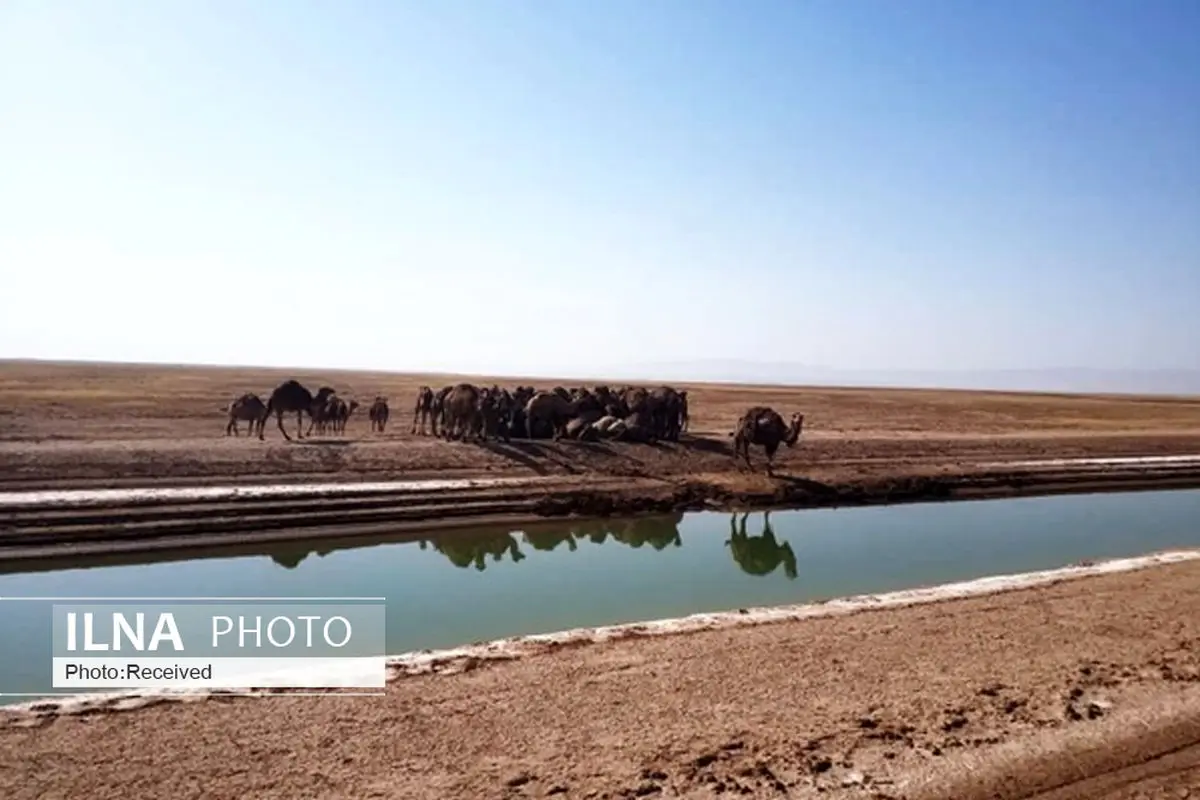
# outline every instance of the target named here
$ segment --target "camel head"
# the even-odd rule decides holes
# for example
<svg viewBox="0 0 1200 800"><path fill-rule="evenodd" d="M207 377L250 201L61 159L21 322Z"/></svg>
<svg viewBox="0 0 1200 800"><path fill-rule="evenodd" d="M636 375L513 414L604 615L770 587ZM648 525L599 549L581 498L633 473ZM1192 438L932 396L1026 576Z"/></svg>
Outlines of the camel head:
<svg viewBox="0 0 1200 800"><path fill-rule="evenodd" d="M805 416L803 413L797 413L792 416L791 423L784 441L785 445L790 448L794 447L800 436Z"/></svg>

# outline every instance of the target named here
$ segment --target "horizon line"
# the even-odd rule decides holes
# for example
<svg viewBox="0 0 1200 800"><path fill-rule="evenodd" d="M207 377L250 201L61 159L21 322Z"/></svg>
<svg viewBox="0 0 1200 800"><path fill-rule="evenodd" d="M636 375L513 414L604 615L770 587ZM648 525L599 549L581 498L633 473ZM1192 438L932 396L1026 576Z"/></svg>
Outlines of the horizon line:
<svg viewBox="0 0 1200 800"><path fill-rule="evenodd" d="M202 362L131 361L81 358L69 359L26 357L0 357L0 364L41 364L53 366L91 365L96 366L172 369L237 370L258 370L274 372L315 372L457 378L523 380L573 380L583 382L628 381L632 383L653 383L662 379L569 374L509 374L463 371L433 371L292 365L288 366ZM1143 396L1189 398L1200 396L1200 388L1181 390L1059 389L1051 388L1010 389L995 387L936 386L924 384L899 385L888 383L846 384L750 380L731 378L695 378L668 376L664 379L695 385L738 386L795 389L833 389L915 391L925 390L1009 394L1068 394L1084 396ZM1200 378L1200 368L1151 367L1147 368L1064 367L996 368L967 369L963 368L897 369L816 367L795 362L758 362L735 359L711 359L708 363L732 362L748 366L792 367L848 373L939 374L948 377L976 374L1027 373L1048 374L1067 370L1134 375L1162 373L1183 374ZM613 371L630 371L704 364L705 360L669 362L644 362Z"/></svg>

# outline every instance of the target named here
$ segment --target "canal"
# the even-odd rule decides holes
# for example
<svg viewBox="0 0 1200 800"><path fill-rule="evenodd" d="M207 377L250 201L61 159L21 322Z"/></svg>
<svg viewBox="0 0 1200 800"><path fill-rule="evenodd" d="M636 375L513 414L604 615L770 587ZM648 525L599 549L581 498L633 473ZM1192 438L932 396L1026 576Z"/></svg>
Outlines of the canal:
<svg viewBox="0 0 1200 800"><path fill-rule="evenodd" d="M1200 545L1200 490L1014 499L743 514L700 513L448 532L429 538L318 541L233 550L87 559L71 562L0 564L0 597L213 596L386 596L389 650L393 653L451 646L507 636L902 589ZM50 601L0 602L0 637L9 644L0 656L0 693L49 692Z"/></svg>

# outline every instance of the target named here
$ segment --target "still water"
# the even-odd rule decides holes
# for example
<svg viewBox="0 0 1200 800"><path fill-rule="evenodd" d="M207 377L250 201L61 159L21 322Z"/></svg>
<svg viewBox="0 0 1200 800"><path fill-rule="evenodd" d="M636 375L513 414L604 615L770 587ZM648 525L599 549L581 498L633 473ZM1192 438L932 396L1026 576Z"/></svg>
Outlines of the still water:
<svg viewBox="0 0 1200 800"><path fill-rule="evenodd" d="M893 590L999 574L1054 568L1083 560L1131 556L1162 549L1200 546L1200 490L1188 490L795 511L730 515L710 512L529 527L454 531L429 538L320 541L236 550L57 562L0 564L0 596L386 596L389 653L444 647L507 636ZM0 602L0 692L49 692L50 602Z"/></svg>

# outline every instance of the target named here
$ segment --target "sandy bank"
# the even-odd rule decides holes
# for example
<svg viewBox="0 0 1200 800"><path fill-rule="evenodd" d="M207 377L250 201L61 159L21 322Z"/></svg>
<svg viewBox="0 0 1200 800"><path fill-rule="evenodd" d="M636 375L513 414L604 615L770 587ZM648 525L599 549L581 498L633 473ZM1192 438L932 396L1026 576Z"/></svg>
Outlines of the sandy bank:
<svg viewBox="0 0 1200 800"><path fill-rule="evenodd" d="M836 796L915 797L932 786L946 788L975 768L972 786L998 797L1024 797L1062 783L1083 787L1056 797L1115 797L1112 781L1168 750L1183 754L1200 735L1194 723L1200 677L1200 559L1181 554L1171 563L1130 571L1131 561L1073 570L1079 581L1039 576L1039 585L988 595L962 596L1020 583L1012 578L871 602L831 604L803 619L760 625L715 626L689 635L614 637L598 648L526 641L537 657L513 658L512 643L493 648L495 660L464 652L427 673L430 657L407 659L412 674L392 682L385 698L222 698L156 705L131 713L11 718L0 732L0 793L6 796L335 798L697 796L748 790L752 796ZM1153 780L1186 779L1199 759L1184 758ZM1048 751L1065 757L1048 763Z"/></svg>

